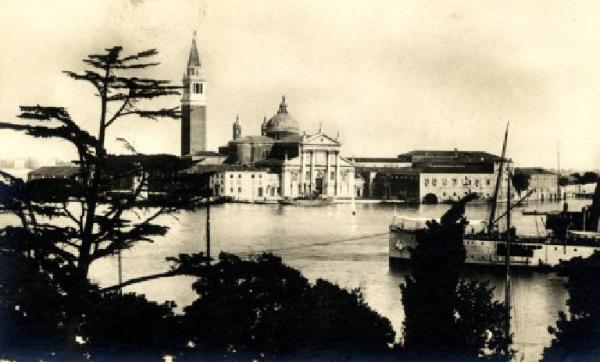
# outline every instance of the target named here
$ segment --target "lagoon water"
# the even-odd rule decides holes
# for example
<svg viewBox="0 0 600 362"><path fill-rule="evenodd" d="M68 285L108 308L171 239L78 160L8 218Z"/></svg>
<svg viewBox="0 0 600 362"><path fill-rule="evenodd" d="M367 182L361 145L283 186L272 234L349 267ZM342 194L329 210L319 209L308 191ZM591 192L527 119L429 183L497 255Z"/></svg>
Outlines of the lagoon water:
<svg viewBox="0 0 600 362"><path fill-rule="evenodd" d="M388 265L388 227L394 213L422 217L438 217L450 206L446 205L422 205L418 206L358 203L356 215L352 216L352 205L338 204L315 208L272 205L236 204L211 206L211 249L214 257L221 251L247 255L269 250L281 256L286 264L298 269L310 280L323 278L347 288L360 288L367 303L375 310L390 320L398 336L401 336L402 322L404 317L399 286L404 280L407 270L391 270ZM512 330L519 360L537 360L552 338L547 331L548 326L555 324L559 311L566 310L567 291L563 287L563 280L554 274L530 271L512 275L512 295L513 315ZM165 257L205 250L205 210L162 217L159 221L171 227L169 233L151 243L143 242L122 253L123 280L168 270L169 265ZM142 283L126 288L126 290L146 294L148 298L159 301L174 300L181 309L197 297L191 289L192 277L173 277ZM117 260L115 256L96 262L91 268L91 277L103 287L118 283ZM513 222L520 233L533 235L545 232L541 216L522 216L519 209L513 213ZM501 272L471 272L465 278L488 279L496 287L495 296L503 301L504 277ZM489 211L487 204L472 204L467 207L467 218L485 220ZM557 203L529 203L526 209L555 210L562 206ZM569 200L570 209L580 209L587 201ZM0 224L7 219L7 215L0 215Z"/></svg>

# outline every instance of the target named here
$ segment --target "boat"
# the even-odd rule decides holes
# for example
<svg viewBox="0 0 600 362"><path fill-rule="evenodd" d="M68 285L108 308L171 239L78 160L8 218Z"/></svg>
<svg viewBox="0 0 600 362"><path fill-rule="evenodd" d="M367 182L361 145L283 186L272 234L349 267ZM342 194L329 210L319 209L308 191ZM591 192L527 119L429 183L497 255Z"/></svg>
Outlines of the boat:
<svg viewBox="0 0 600 362"><path fill-rule="evenodd" d="M562 262L577 257L588 257L600 249L600 181L597 183L592 205L579 212L569 212L566 202L562 212L546 213L546 235L538 235L534 236L518 235L515 228L510 226L510 211L512 207L517 207L523 199L510 207L510 196L506 213L496 218L495 211L501 173L499 171L489 221L470 221L466 228L463 240L466 253L466 264L478 266L506 267L510 266L527 268L546 269L557 266ZM426 228L428 219L417 218L395 215L389 227L389 265L405 264L410 262L410 249L417 246L417 233ZM498 221L507 215L507 226L504 232L498 231ZM506 144L508 131L507 126L501 161L505 156ZM510 178L507 191L510 190Z"/></svg>
<svg viewBox="0 0 600 362"><path fill-rule="evenodd" d="M549 213L545 211L531 210L522 210L522 215L527 216L541 216L546 215Z"/></svg>
<svg viewBox="0 0 600 362"><path fill-rule="evenodd" d="M322 206L330 205L334 203L334 199L331 197L323 198L325 197L305 198L291 198L287 197L278 201L280 205L295 206L315 207Z"/></svg>

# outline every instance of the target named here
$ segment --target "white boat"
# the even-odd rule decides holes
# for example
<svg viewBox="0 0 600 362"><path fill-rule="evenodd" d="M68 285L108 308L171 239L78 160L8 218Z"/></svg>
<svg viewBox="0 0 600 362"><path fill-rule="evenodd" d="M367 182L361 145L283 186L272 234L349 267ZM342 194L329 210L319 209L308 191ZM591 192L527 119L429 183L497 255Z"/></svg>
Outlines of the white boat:
<svg viewBox="0 0 600 362"><path fill-rule="evenodd" d="M567 231L567 238L563 241L550 237L522 236L514 236L510 243L510 265L515 267L538 268L545 268L557 266L561 261L566 261L576 257L589 257L596 251L600 251L600 231ZM486 222L469 222L464 237L464 245L466 252L466 259L464 263L481 266L495 266L504 267L506 263L506 238L499 234L494 237L490 237L486 230ZM391 265L404 264L410 261L410 248L416 248L416 233L420 230L426 228L427 219L419 219L407 217L395 217L390 227L389 240L389 260Z"/></svg>

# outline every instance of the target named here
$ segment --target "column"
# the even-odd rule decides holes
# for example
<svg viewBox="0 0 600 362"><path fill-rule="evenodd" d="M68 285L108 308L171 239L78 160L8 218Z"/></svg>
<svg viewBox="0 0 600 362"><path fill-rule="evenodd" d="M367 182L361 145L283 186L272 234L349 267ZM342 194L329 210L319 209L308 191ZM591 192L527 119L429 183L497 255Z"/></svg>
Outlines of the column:
<svg viewBox="0 0 600 362"><path fill-rule="evenodd" d="M303 196L304 194L304 176L305 170L304 163L305 163L303 146L301 144L299 147L300 171L300 173L298 179L298 192L299 196Z"/></svg>
<svg viewBox="0 0 600 362"><path fill-rule="evenodd" d="M329 182L330 178L330 153L328 149L326 152L326 171L324 179L324 184L323 186L326 191L325 192L325 193L328 197L330 194Z"/></svg>
<svg viewBox="0 0 600 362"><path fill-rule="evenodd" d="M339 151L335 151L335 189L334 196L338 196L340 189L340 178L339 155Z"/></svg>
<svg viewBox="0 0 600 362"><path fill-rule="evenodd" d="M311 195L314 190L315 170L315 155L314 150L311 150L310 153L310 190L309 190Z"/></svg>

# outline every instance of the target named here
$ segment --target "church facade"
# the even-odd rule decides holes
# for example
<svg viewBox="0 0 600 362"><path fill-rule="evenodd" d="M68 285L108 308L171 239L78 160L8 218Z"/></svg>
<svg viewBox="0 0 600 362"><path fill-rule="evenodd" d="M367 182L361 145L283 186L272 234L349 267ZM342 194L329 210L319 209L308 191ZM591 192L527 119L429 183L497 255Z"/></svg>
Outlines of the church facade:
<svg viewBox="0 0 600 362"><path fill-rule="evenodd" d="M267 121L265 117L261 127L261 135L242 136L242 127L238 117L232 126L233 137L226 146L220 148L219 153L227 155L227 164L263 169L267 169L269 173L278 175L279 185L276 195L280 197L311 197L319 196L346 199L352 198L356 192L354 182L354 164L340 155L341 144L337 137L331 137L320 130L314 134L309 135L304 132L300 133L299 122L288 112L285 97L283 97L277 113Z"/></svg>

